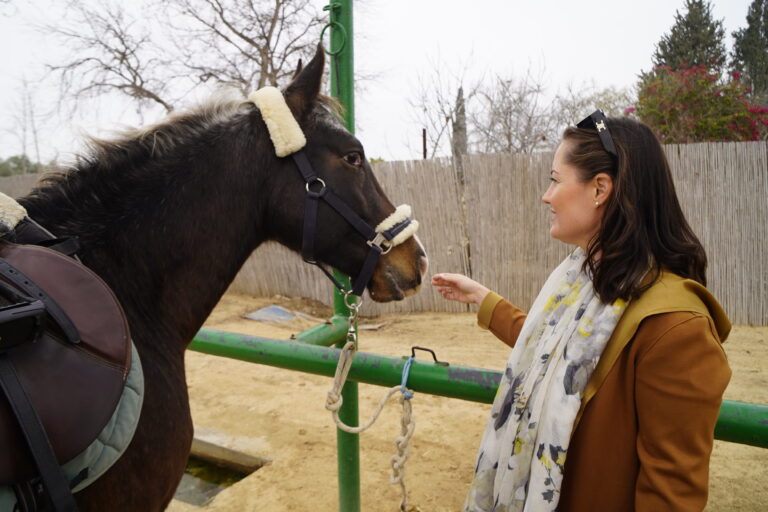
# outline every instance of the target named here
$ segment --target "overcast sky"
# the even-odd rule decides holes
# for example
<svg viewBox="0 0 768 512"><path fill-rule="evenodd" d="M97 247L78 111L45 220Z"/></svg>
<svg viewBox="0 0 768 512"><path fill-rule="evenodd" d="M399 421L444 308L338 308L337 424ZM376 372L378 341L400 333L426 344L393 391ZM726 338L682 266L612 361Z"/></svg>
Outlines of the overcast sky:
<svg viewBox="0 0 768 512"><path fill-rule="evenodd" d="M683 0L606 1L592 0L473 0L365 0L355 11L355 56L357 69L371 76L356 99L358 133L369 156L390 160L420 158L421 131L409 102L416 90L419 76L439 63L445 71L458 74L465 67L470 78L496 73L524 75L529 69L544 77L550 95L569 84L625 87L635 83L638 72L649 69L654 46L673 24L675 11L683 8ZM18 0L11 0L11 5L0 6L0 70L0 156L4 157L21 152L14 120L19 111L21 78L26 76L35 86L45 63L55 61L61 49L32 28L29 22L54 12L63 2L36 0L37 10ZM100 108L97 115L82 114L80 118L48 123L41 128L43 159L76 151L78 132L97 133L140 121L130 109ZM750 0L713 0L714 18L723 20L728 50L732 43L731 32L743 26ZM56 98L54 90L34 89L40 112L51 107Z"/></svg>

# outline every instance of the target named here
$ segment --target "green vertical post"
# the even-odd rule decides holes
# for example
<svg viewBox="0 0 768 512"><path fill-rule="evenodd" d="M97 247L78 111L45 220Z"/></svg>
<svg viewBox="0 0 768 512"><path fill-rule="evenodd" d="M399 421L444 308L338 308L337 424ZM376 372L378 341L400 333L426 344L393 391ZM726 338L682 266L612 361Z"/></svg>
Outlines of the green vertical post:
<svg viewBox="0 0 768 512"><path fill-rule="evenodd" d="M339 494L339 512L360 512L361 508L359 448L359 435L349 433L337 428L337 459ZM358 383L348 380L343 386L341 394L343 402L339 412L339 419L348 426L359 426L358 389ZM344 296L336 289L334 295L334 311L337 316L349 311L344 301ZM349 277L335 270L334 272L335 277L340 280L345 288L349 289L350 285ZM337 343L336 348L343 348L346 340Z"/></svg>
<svg viewBox="0 0 768 512"><path fill-rule="evenodd" d="M351 133L355 133L354 77L353 26L353 15L352 0L334 0L325 9L330 11L331 39L329 54L331 63L331 78L330 83L331 95L338 100L344 108L345 120L345 126Z"/></svg>
<svg viewBox="0 0 768 512"><path fill-rule="evenodd" d="M352 0L333 0L325 9L330 11L331 42L329 50L331 69L330 91L332 96L338 100L344 109L345 125L352 134L355 130L354 91L353 15ZM359 436L337 429L338 482L339 486L339 512L359 512L361 508L359 448ZM347 382L342 389L343 404L339 412L339 418L348 426L359 426L358 387L357 382ZM344 301L344 296L337 290L334 290L334 315L349 316L349 310ZM349 277L335 270L334 275L347 289L351 289ZM345 342L341 341L336 347L341 348Z"/></svg>

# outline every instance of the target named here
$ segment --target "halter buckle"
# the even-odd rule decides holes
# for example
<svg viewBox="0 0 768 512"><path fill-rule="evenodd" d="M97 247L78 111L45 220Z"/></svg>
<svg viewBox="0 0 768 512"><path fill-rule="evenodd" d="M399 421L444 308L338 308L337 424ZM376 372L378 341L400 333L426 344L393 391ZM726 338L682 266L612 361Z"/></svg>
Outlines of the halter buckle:
<svg viewBox="0 0 768 512"><path fill-rule="evenodd" d="M382 255L387 254L391 250L393 246L389 240L380 232L376 232L376 237L372 240L367 240L366 243L371 247L376 247L380 249Z"/></svg>

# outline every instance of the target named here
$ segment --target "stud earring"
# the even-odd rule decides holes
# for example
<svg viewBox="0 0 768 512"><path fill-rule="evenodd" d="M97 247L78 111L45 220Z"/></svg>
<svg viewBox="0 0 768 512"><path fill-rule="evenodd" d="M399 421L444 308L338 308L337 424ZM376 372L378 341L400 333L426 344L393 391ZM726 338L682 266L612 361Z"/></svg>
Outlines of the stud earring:
<svg viewBox="0 0 768 512"><path fill-rule="evenodd" d="M598 207L599 207L600 204L599 201L595 201L595 206Z"/></svg>

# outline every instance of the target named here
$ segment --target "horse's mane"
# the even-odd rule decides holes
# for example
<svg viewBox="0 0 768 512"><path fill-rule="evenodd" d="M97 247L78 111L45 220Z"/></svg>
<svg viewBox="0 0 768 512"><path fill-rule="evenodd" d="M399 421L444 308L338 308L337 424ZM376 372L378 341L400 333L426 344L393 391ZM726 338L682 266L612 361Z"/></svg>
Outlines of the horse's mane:
<svg viewBox="0 0 768 512"><path fill-rule="evenodd" d="M201 104L172 113L160 122L141 129L127 129L116 132L109 138L86 137L86 150L75 156L71 161L57 167L50 168L27 197L20 199L21 204L41 215L53 214L57 211L75 211L87 202L94 214L105 213L116 197L138 186L149 192L155 191L165 178L162 170L179 161L197 144L197 148L218 129L229 127L232 131L245 124L247 115L255 106L228 90L222 90ZM242 124L235 119L242 114Z"/></svg>
<svg viewBox="0 0 768 512"><path fill-rule="evenodd" d="M230 121L236 114L245 112L253 106L233 89L222 89L205 102L187 109L172 112L164 120L144 128L127 129L116 132L112 138L87 137L88 152L80 157L83 161L92 164L97 162L105 166L121 165L126 157L141 155L150 157L161 158L179 146L198 139L215 127Z"/></svg>
<svg viewBox="0 0 768 512"><path fill-rule="evenodd" d="M73 162L59 169L58 177L71 171L83 170L93 166L106 167L122 167L126 160L132 160L139 156L161 158L179 146L194 140L207 133L213 128L231 121L237 114L246 113L255 107L251 102L247 101L236 88L221 88L204 102L186 109L175 111L159 122L144 128L130 128L118 131L110 138L86 137L86 151L76 156ZM316 103L322 108L313 111L320 116L325 111L340 120L343 115L343 106L331 96L319 95ZM57 179L55 175L46 180Z"/></svg>
<svg viewBox="0 0 768 512"><path fill-rule="evenodd" d="M164 162L183 157L196 144L199 149L201 140L208 142L217 130L226 130L232 133L246 129L247 116L256 108L254 104L246 100L238 90L226 88L218 91L201 104L173 112L160 122L143 128L120 130L109 138L86 137L86 151L75 156L72 162L50 169L29 196L21 202L26 206L54 201L61 206L81 201L84 196L100 190L99 196L106 199L131 186L131 181L146 184L163 179L159 174ZM329 114L338 119L341 111L338 103L332 98L320 95L308 121L310 125ZM236 122L239 115L243 123Z"/></svg>

